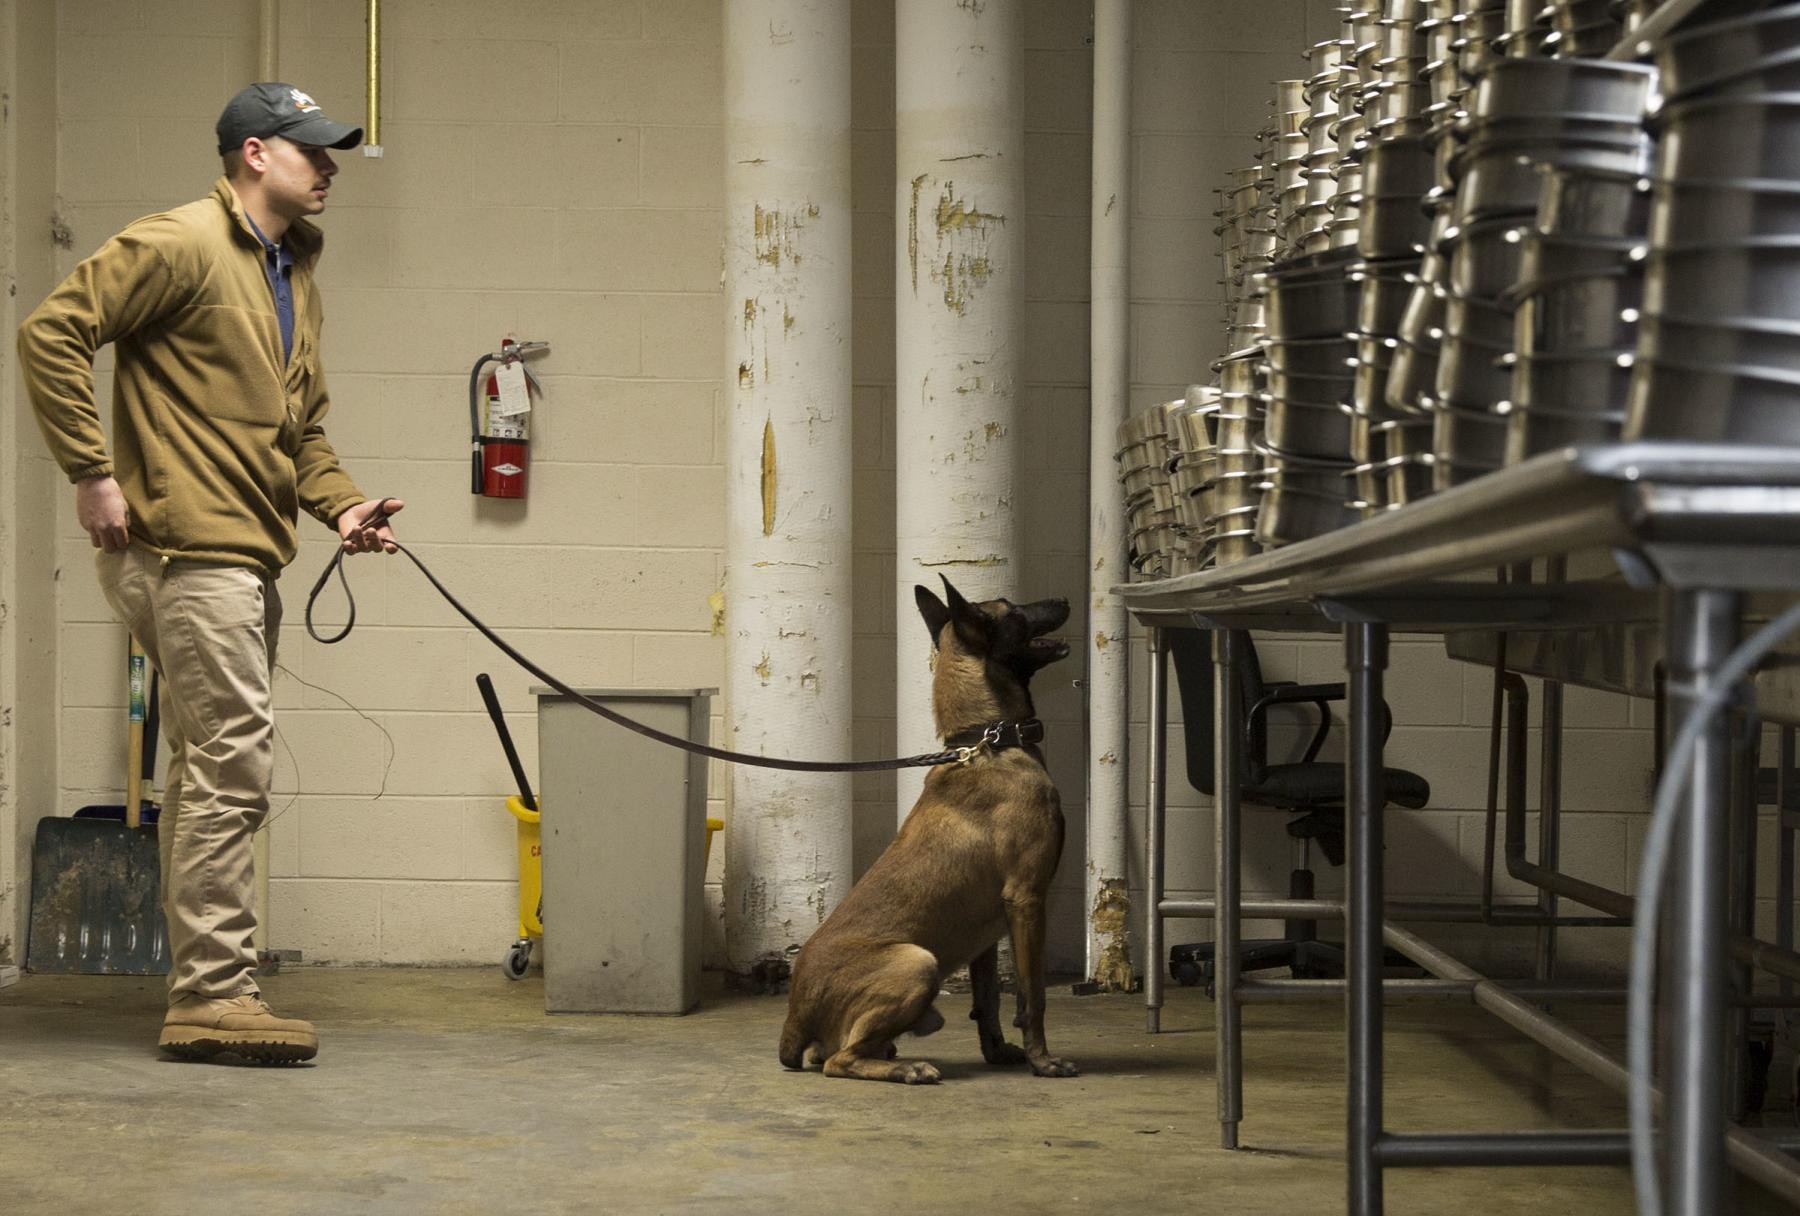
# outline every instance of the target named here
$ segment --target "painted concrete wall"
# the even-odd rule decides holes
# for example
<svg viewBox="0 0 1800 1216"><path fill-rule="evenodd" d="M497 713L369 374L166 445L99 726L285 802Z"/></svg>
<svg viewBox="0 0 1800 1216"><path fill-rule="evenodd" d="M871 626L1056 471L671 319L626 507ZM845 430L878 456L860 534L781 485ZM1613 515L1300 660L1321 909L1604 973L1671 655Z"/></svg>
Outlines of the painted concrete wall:
<svg viewBox="0 0 1800 1216"><path fill-rule="evenodd" d="M366 491L407 497L401 532L475 608L536 658L581 684L697 686L721 682L723 647L712 617L723 543L721 23L712 0L569 0L518 5L503 28L490 5L447 0L386 6L385 160L348 157L325 222L326 363L336 403L328 431ZM300 603L332 540L313 525L287 579L279 710L282 739L271 843L274 941L322 962L494 962L515 929L513 825L501 806L511 780L472 683L476 671L492 671L525 755L536 756L530 683L455 619L404 559L355 561L359 632L334 649L304 639ZM1335 30L1336 12L1311 0L1138 0L1135 32L1132 365L1134 404L1175 396L1222 352L1213 188L1249 158L1273 79L1304 74L1303 48ZM254 72L254 7L229 0L57 5L56 213L70 241L55 257L63 271L132 217L201 195L216 174L210 129L224 98ZM1024 426L1025 583L1017 594L1080 596L1085 582L1090 16L1079 0L1036 0L1027 7ZM861 756L892 754L894 630L922 628L894 614L893 0L859 0L853 11L855 746ZM1432 809L1396 817L1389 836L1390 890L1451 896L1473 882L1485 759L1486 676L1447 661L1434 641L1395 642L1392 759L1432 779ZM122 634L95 588L68 492L58 489L56 678L32 677L4 695L62 742L44 795L59 811L117 797L123 781ZM1648 705L1570 693L1564 859L1594 881L1628 885L1649 775ZM467 366L508 331L556 343L541 369L549 395L534 419L533 495L522 507L472 499L466 491ZM341 115L361 111L361 2L309 0L282 5L281 72ZM1039 705L1072 829L1053 900L1052 965L1081 966L1081 704L1068 663L1039 677ZM1211 815L1172 765L1170 893L1209 888ZM853 786L859 871L893 832L893 779L858 775ZM1277 815L1250 816L1247 891L1284 890L1289 845ZM1271 678L1332 679L1336 645L1285 638L1261 649ZM1134 641L1132 885L1141 891L1143 653ZM14 229L27 253L48 239L35 220ZM1170 926L1171 942L1207 937L1199 923Z"/></svg>

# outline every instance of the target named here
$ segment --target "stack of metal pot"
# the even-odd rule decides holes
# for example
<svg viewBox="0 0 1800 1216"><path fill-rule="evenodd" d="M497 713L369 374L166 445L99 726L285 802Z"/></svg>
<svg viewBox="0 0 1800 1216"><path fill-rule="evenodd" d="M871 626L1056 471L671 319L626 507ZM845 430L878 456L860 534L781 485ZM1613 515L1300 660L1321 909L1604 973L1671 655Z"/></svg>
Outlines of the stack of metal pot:
<svg viewBox="0 0 1800 1216"><path fill-rule="evenodd" d="M1298 80L1275 81L1275 132L1271 152L1276 200L1276 234L1273 253L1277 260L1300 251L1302 240L1302 213L1307 207L1307 184L1308 136L1304 126L1310 117L1305 98L1306 81Z"/></svg>
<svg viewBox="0 0 1800 1216"><path fill-rule="evenodd" d="M1626 438L1792 444L1800 442L1800 90L1800 6L1791 5L1681 29L1656 47L1666 101L1659 115L1660 139L1638 356L1630 388Z"/></svg>
<svg viewBox="0 0 1800 1216"><path fill-rule="evenodd" d="M1226 307L1227 349L1237 349L1255 344L1264 331L1262 296L1256 288L1257 277L1273 262L1276 234L1273 196L1274 180L1258 165L1232 172L1230 186L1222 192L1223 205L1216 214L1222 220L1217 232L1221 239Z"/></svg>
<svg viewBox="0 0 1800 1216"><path fill-rule="evenodd" d="M1337 139L1340 76L1343 68L1343 41L1334 38L1314 45L1308 53L1314 72L1303 84L1303 97L1308 114L1298 124L1307 141L1303 174L1304 191L1295 218L1295 251L1316 254L1330 247L1334 204L1337 200L1340 151ZM1347 211L1343 222L1354 228L1354 214ZM1353 230L1349 243L1355 243Z"/></svg>
<svg viewBox="0 0 1800 1216"><path fill-rule="evenodd" d="M1171 454L1169 465L1170 483L1181 533L1179 546L1170 566L1172 575L1202 570L1212 557L1213 493L1218 471L1217 434L1221 400L1218 388L1206 385L1189 385L1182 403L1171 403L1165 410Z"/></svg>
<svg viewBox="0 0 1800 1216"><path fill-rule="evenodd" d="M1434 415L1433 478L1439 491L1502 466L1506 455L1507 421L1499 407L1512 396L1513 291L1520 277L1525 231L1538 209L1541 165L1584 168L1612 174L1642 174L1648 169L1649 141L1642 124L1655 81L1655 70L1637 64L1581 59L1502 58L1490 60L1478 77L1464 133L1465 143L1451 164L1458 183L1443 247L1448 265L1442 339L1432 396L1422 401Z"/></svg>
<svg viewBox="0 0 1800 1216"><path fill-rule="evenodd" d="M1347 502L1346 476L1352 468L1350 456L1355 326L1360 294L1358 282L1348 272L1358 255L1352 248L1286 261L1265 275L1269 332L1264 347L1268 362L1268 399L1261 450L1269 456L1274 473L1264 489L1255 534L1264 545L1288 544L1333 530L1358 518Z"/></svg>
<svg viewBox="0 0 1800 1216"><path fill-rule="evenodd" d="M1451 232L1456 186L1454 166L1462 144L1464 105L1473 88L1472 75L1500 56L1496 43L1506 34L1505 9L1482 3L1466 9L1455 0L1421 0L1423 17L1416 25L1426 59L1418 74L1427 86L1425 142L1433 161L1435 183L1424 199L1429 235L1402 315L1384 388L1388 408L1396 415L1430 418L1427 408L1434 400L1446 318L1449 275L1447 235ZM1400 506L1430 493L1436 484L1431 437L1415 426L1394 432L1388 445L1388 502Z"/></svg>
<svg viewBox="0 0 1800 1216"><path fill-rule="evenodd" d="M1260 446L1266 399L1265 384L1267 365L1259 350L1245 350L1228 357L1216 365L1220 375L1215 454L1217 470L1209 504L1211 513L1207 520L1215 565L1224 565L1256 555L1262 548L1256 537L1256 518L1261 504L1261 488L1273 473Z"/></svg>
<svg viewBox="0 0 1800 1216"><path fill-rule="evenodd" d="M1358 252L1362 260L1351 270L1360 291L1356 318L1351 446L1355 501L1365 515L1406 502L1429 483L1429 469L1419 456L1429 450L1430 420L1394 408L1387 399L1388 376L1399 347L1401 324L1412 297L1422 255L1429 239L1431 222L1423 201L1433 187L1434 169L1430 147L1422 135L1408 134L1373 140L1364 152L1362 216Z"/></svg>
<svg viewBox="0 0 1800 1216"><path fill-rule="evenodd" d="M1182 527L1170 478L1171 451L1168 434L1169 410L1185 400L1155 405L1129 416L1119 427L1116 455L1128 518L1130 561L1135 571L1153 578L1166 577L1174 572L1178 553L1185 553L1186 530Z"/></svg>
<svg viewBox="0 0 1800 1216"><path fill-rule="evenodd" d="M1644 264L1641 251L1648 224L1651 184L1643 177L1575 166L1540 166L1541 184L1536 225L1524 232L1519 281L1513 287L1515 360L1512 367L1510 400L1502 408L1508 420L1506 463L1517 463L1537 453L1570 444L1616 441L1620 436L1642 302Z"/></svg>

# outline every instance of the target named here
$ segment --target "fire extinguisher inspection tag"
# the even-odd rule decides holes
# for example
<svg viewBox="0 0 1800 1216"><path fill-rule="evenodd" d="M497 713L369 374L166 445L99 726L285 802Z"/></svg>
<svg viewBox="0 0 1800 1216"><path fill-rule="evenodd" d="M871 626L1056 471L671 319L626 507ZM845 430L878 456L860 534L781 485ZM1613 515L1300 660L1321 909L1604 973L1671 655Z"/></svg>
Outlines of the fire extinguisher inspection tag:
<svg viewBox="0 0 1800 1216"><path fill-rule="evenodd" d="M514 361L503 363L495 374L499 392L499 401L489 408L494 415L511 416L527 413L531 409L527 379L523 364Z"/></svg>

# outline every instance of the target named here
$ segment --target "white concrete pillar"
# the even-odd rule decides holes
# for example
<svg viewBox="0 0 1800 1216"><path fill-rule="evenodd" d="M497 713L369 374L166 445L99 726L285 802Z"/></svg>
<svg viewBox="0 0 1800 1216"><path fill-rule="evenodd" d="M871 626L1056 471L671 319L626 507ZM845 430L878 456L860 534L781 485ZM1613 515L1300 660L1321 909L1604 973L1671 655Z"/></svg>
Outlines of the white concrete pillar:
<svg viewBox="0 0 1800 1216"><path fill-rule="evenodd" d="M727 0L724 12L726 225L724 283L729 419L725 457L728 501L725 568L726 746L754 753L811 759L849 759L851 747L851 261L849 5L842 0ZM851 786L848 774L811 774L732 765L724 883L728 956L735 969L805 941L851 886Z"/></svg>
<svg viewBox="0 0 1800 1216"><path fill-rule="evenodd" d="M1086 695L1088 720L1086 870L1088 922L1086 963L1089 978L1109 988L1128 989L1133 975L1130 948L1131 907L1127 882L1128 620L1124 603L1108 589L1126 578L1127 545L1124 507L1114 459L1117 428L1127 414L1129 389L1129 286L1131 34L1131 0L1095 0L1091 229L1090 520Z"/></svg>
<svg viewBox="0 0 1800 1216"><path fill-rule="evenodd" d="M6 136L0 139L0 279L14 288L0 295L0 463L0 964L22 964L26 955L32 849L38 820L59 810L60 655L57 614L58 510L75 492L51 460L36 427L15 366L13 339L18 325L57 284L57 251L47 223L56 210L57 94L57 15L54 0L5 0L0 3L0 96L7 98ZM64 579L92 579L91 568L77 562Z"/></svg>
<svg viewBox="0 0 1800 1216"><path fill-rule="evenodd" d="M930 700L931 642L915 607L913 587L947 575L970 600L1023 593L1017 491L1019 357L1023 282L1023 0L904 0L896 6L897 248L896 350L897 742L902 755L936 747ZM898 821L903 821L923 785L923 770L906 770L898 779Z"/></svg>

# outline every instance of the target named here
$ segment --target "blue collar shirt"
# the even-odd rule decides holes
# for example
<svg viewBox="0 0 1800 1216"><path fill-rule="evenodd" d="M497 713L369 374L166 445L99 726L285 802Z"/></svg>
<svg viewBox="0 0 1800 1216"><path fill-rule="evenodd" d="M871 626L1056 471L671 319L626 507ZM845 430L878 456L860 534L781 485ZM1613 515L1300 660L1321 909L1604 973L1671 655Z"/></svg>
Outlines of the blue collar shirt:
<svg viewBox="0 0 1800 1216"><path fill-rule="evenodd" d="M263 245L265 256L264 266L272 291L282 339L284 362L291 357L293 341L294 311L291 277L295 257L285 239L279 244L270 241L246 210L245 215L252 229Z"/></svg>

